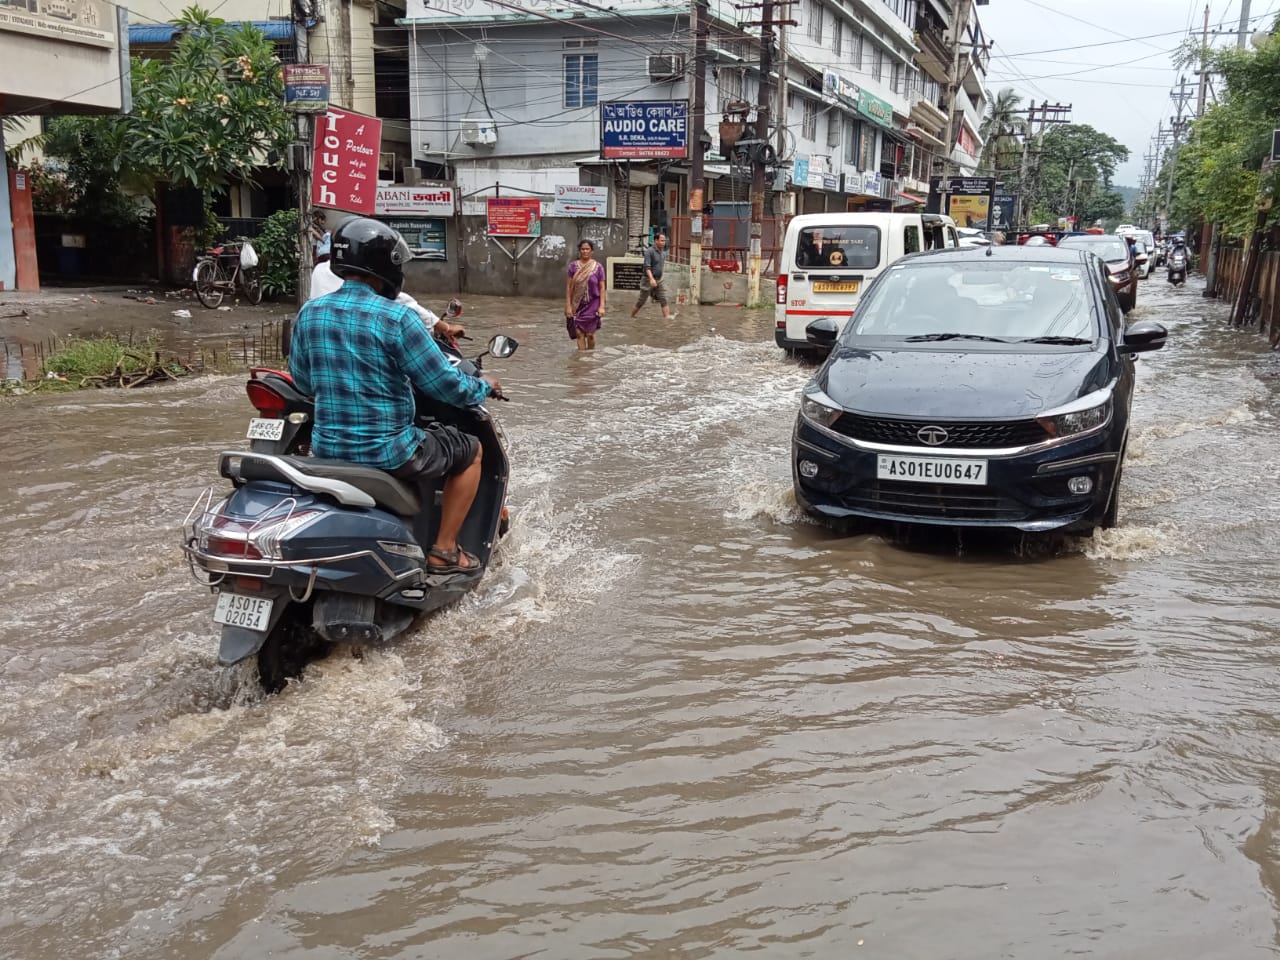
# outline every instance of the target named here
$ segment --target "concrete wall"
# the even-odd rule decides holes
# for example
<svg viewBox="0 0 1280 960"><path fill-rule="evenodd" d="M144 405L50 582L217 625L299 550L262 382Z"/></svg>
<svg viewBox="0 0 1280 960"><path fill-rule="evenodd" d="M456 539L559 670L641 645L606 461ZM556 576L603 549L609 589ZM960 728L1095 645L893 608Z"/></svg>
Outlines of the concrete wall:
<svg viewBox="0 0 1280 960"><path fill-rule="evenodd" d="M622 220L553 218L543 218L541 238L492 238L486 236L486 217L470 215L457 218L448 225L449 260L445 262L416 260L407 266L405 289L433 309L456 293L527 297L563 300L567 265L576 255L577 244L582 239L590 239L596 244L596 258L603 263L606 257L624 255L626 248L626 227ZM515 260L508 254L524 250L529 248Z"/></svg>
<svg viewBox="0 0 1280 960"><path fill-rule="evenodd" d="M16 254L10 204L9 177L4 151L5 145L3 129L0 127L0 289L13 290L16 285Z"/></svg>

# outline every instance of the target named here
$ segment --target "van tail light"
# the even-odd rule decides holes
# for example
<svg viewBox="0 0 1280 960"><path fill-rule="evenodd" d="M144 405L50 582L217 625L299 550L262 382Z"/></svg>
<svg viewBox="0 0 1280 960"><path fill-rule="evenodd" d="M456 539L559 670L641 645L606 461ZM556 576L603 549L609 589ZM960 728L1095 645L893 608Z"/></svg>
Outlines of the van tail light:
<svg viewBox="0 0 1280 960"><path fill-rule="evenodd" d="M787 285L788 279L786 274L779 274L776 287L777 291L776 304L785 306L787 302Z"/></svg>
<svg viewBox="0 0 1280 960"><path fill-rule="evenodd" d="M282 417L287 408L287 403L284 397L260 381L251 380L246 383L246 392L251 403L255 409L265 417L276 418Z"/></svg>

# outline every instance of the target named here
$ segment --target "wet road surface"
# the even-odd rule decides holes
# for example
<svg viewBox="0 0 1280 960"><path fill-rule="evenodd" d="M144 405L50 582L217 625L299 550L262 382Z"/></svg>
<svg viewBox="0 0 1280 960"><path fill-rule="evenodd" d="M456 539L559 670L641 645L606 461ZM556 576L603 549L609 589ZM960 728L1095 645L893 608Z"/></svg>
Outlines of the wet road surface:
<svg viewBox="0 0 1280 960"><path fill-rule="evenodd" d="M493 365L514 401L499 411L513 442L515 527L500 565L462 606L420 625L391 650L355 659L340 650L275 699L260 699L248 673L217 669L210 597L187 576L178 547L181 517L212 476L217 451L238 446L249 410L239 377L207 377L156 390L42 397L7 406L0 568L6 601L0 635L0 955L18 957L628 958L632 957L1247 958L1277 955L1280 772L1276 702L1280 452L1273 413L1280 368L1255 336L1226 330L1218 307L1154 278L1144 283L1137 314L1170 325L1170 346L1141 360L1120 527L1089 540L983 542L953 535L837 538L800 517L790 493L788 439L805 371L771 346L771 317L710 308L663 323L652 308L635 323L609 318L595 356L575 356L553 303L472 302L467 316L477 336L505 330L523 341L517 356Z"/></svg>

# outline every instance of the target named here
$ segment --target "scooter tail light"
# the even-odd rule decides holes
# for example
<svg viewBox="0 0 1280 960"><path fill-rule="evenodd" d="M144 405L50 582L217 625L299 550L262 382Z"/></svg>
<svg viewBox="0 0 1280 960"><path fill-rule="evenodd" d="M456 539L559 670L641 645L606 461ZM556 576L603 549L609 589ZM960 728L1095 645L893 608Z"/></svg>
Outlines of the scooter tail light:
<svg viewBox="0 0 1280 960"><path fill-rule="evenodd" d="M787 295L788 279L786 274L779 274L776 287L777 291L776 300L776 304L785 306L787 302Z"/></svg>
<svg viewBox="0 0 1280 960"><path fill-rule="evenodd" d="M254 380L249 380L246 385L246 392L251 403L255 409L265 416L275 418L282 416L288 408L285 398L261 382Z"/></svg>

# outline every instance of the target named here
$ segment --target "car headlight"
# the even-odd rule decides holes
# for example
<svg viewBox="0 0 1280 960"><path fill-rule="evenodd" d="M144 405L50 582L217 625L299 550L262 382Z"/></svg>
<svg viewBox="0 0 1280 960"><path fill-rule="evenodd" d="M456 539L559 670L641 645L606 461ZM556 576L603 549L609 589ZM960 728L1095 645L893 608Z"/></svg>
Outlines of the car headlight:
<svg viewBox="0 0 1280 960"><path fill-rule="evenodd" d="M1075 410L1039 417L1038 421L1052 437L1066 437L1085 433L1101 427L1110 421L1112 410L1112 399L1109 392L1105 399L1098 403Z"/></svg>
<svg viewBox="0 0 1280 960"><path fill-rule="evenodd" d="M825 427L830 427L839 418L843 411L833 400L820 390L812 389L803 394L801 400L801 414L805 419Z"/></svg>

